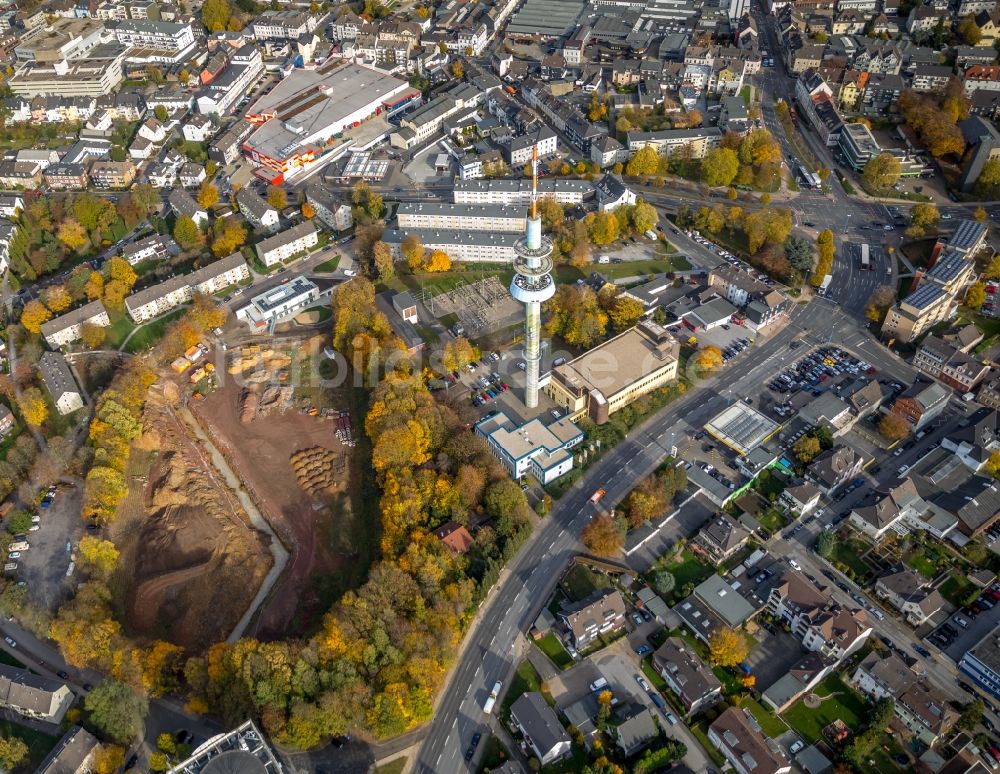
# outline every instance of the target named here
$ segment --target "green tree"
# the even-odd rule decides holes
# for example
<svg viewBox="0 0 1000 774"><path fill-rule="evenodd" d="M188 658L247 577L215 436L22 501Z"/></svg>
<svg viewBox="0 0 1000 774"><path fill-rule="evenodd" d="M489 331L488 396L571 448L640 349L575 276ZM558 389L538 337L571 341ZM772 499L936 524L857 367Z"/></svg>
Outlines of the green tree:
<svg viewBox="0 0 1000 774"><path fill-rule="evenodd" d="M134 692L128 685L114 680L106 679L97 685L85 698L84 706L89 714L90 720L98 729L117 742L126 745L141 733L148 710L148 702L146 698Z"/></svg>
<svg viewBox="0 0 1000 774"><path fill-rule="evenodd" d="M862 173L862 177L871 188L881 191L891 188L898 180L902 171L900 162L896 157L889 153L884 152L872 157L866 164Z"/></svg>
<svg viewBox="0 0 1000 774"><path fill-rule="evenodd" d="M954 728L960 731L972 731L982 722L985 706L983 701L977 699L965 705L955 723Z"/></svg>
<svg viewBox="0 0 1000 774"><path fill-rule="evenodd" d="M702 163L702 173L704 182L710 186L728 186L735 178L739 169L739 159L736 152L730 148L720 147L712 150L707 153Z"/></svg>
<svg viewBox="0 0 1000 774"><path fill-rule="evenodd" d="M32 516L27 512L18 510L11 513L7 518L5 525L7 531L11 534L19 534L26 533L32 525Z"/></svg>
<svg viewBox="0 0 1000 774"><path fill-rule="evenodd" d="M982 38L982 32L977 24L973 15L969 14L962 18L957 27L956 32L968 46L977 46L980 42Z"/></svg>
<svg viewBox="0 0 1000 774"><path fill-rule="evenodd" d="M922 202L913 206L911 213L911 226L907 229L906 234L911 237L915 238L919 238L936 229L940 219L940 213L934 205L928 203Z"/></svg>
<svg viewBox="0 0 1000 774"><path fill-rule="evenodd" d="M197 226L191 217L186 215L182 215L176 219L173 233L173 237L183 249L190 249L201 243L202 235Z"/></svg>
<svg viewBox="0 0 1000 774"><path fill-rule="evenodd" d="M157 105L154 110L154 115L159 122L163 123L168 120L169 116L168 112L165 106L161 105Z"/></svg>
<svg viewBox="0 0 1000 774"><path fill-rule="evenodd" d="M784 245L785 256L793 268L801 272L807 272L812 269L813 261L813 246L810 241L804 238L796 236L789 236Z"/></svg>
<svg viewBox="0 0 1000 774"><path fill-rule="evenodd" d="M1000 194L1000 158L995 158L987 161L977 179L975 187L977 195L987 198L997 198Z"/></svg>
<svg viewBox="0 0 1000 774"><path fill-rule="evenodd" d="M827 530L822 530L817 538L815 549L817 554L824 558L828 558L832 555L835 543L835 539L831 531Z"/></svg>
<svg viewBox="0 0 1000 774"><path fill-rule="evenodd" d="M201 10L202 22L209 32L219 32L226 31L233 14L233 9L228 0L205 0Z"/></svg>
<svg viewBox="0 0 1000 774"><path fill-rule="evenodd" d="M676 586L676 579L673 573L666 570L662 570L655 573L652 580L652 584L657 593L661 596L666 597L670 595L674 590Z"/></svg>

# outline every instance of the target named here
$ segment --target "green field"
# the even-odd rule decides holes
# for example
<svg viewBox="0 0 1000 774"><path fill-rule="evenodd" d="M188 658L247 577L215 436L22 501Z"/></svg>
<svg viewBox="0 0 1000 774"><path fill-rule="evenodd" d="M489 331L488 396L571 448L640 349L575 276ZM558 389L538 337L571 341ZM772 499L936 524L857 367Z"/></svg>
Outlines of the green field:
<svg viewBox="0 0 1000 774"><path fill-rule="evenodd" d="M959 573L954 573L946 580L941 585L938 590L948 601L957 606L964 605L973 592L977 589L967 577Z"/></svg>
<svg viewBox="0 0 1000 774"><path fill-rule="evenodd" d="M135 328L135 326L123 311L109 311L110 326L106 328L106 343L105 345L107 349L119 349L122 343L125 339Z"/></svg>
<svg viewBox="0 0 1000 774"><path fill-rule="evenodd" d="M182 307L140 327L125 346L125 351L133 353L142 352L151 348L164 334L168 326L186 313L186 308Z"/></svg>
<svg viewBox="0 0 1000 774"><path fill-rule="evenodd" d="M572 602L576 602L585 598L598 589L607 585L591 570L582 564L574 564L566 573L561 582L563 589Z"/></svg>
<svg viewBox="0 0 1000 774"><path fill-rule="evenodd" d="M536 646L561 670L567 669L573 665L573 660L554 633L551 632L540 639L535 641Z"/></svg>
<svg viewBox="0 0 1000 774"><path fill-rule="evenodd" d="M314 267L313 271L318 272L332 272L336 270L340 262L340 255L337 256Z"/></svg>
<svg viewBox="0 0 1000 774"><path fill-rule="evenodd" d="M807 708L801 699L784 713L784 720L809 743L814 743L822 739L822 729L838 718L855 732L861 726L865 713L864 699L849 687L836 675L830 675L813 691L818 697L826 697L816 709Z"/></svg>
<svg viewBox="0 0 1000 774"><path fill-rule="evenodd" d="M511 683L504 696L501 708L501 716L505 719L509 714L509 709L516 699L527 692L541 691L541 678L533 666L526 660L519 664Z"/></svg>
<svg viewBox="0 0 1000 774"><path fill-rule="evenodd" d="M862 578L872 570L861 557L869 548L868 544L860 540L853 538L845 540L838 538L829 561L836 563L840 563L850 568L858 578Z"/></svg>
<svg viewBox="0 0 1000 774"><path fill-rule="evenodd" d="M741 702L741 706L751 712L767 736L772 738L776 738L788 730L787 724L779 717L770 712L768 709L754 699L748 697Z"/></svg>
<svg viewBox="0 0 1000 774"><path fill-rule="evenodd" d="M32 772L36 770L44 759L55 746L61 736L50 736L37 730L19 725L4 719L0 719L0 736L8 738L13 737L19 738L29 747L28 757L24 763L12 770L18 774Z"/></svg>
<svg viewBox="0 0 1000 774"><path fill-rule="evenodd" d="M407 757L401 757L403 758L398 758L384 765L376 767L375 774L402 774L407 764Z"/></svg>

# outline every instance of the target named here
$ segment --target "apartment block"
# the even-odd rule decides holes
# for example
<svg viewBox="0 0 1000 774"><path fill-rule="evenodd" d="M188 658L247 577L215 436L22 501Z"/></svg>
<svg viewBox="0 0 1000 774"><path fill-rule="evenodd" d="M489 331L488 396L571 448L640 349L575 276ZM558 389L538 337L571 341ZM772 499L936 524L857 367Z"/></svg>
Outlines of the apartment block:
<svg viewBox="0 0 1000 774"><path fill-rule="evenodd" d="M100 300L96 300L42 324L40 332L50 347L54 349L70 344L80 339L83 325L87 324L100 327L106 327L110 325L108 313Z"/></svg>
<svg viewBox="0 0 1000 774"><path fill-rule="evenodd" d="M190 274L173 277L164 282L133 294L125 299L125 308L131 319L137 323L145 322L167 312L181 304L190 300L195 292L207 295L213 294L242 281L250 278L249 269L241 253L234 253Z"/></svg>
<svg viewBox="0 0 1000 774"><path fill-rule="evenodd" d="M315 246L318 242L318 234L312 221L307 220L292 228L277 234L257 244L255 248L258 256L265 266L269 267L286 260Z"/></svg>

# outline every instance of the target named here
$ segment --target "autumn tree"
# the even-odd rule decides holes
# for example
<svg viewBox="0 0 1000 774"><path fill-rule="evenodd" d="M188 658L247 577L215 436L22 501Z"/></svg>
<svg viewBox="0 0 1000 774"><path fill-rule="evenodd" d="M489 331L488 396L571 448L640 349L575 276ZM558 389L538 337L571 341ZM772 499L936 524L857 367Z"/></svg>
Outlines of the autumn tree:
<svg viewBox="0 0 1000 774"><path fill-rule="evenodd" d="M664 513L668 504L666 488L657 475L651 475L641 481L627 497L624 503L624 512L629 525L633 528L639 527L651 519Z"/></svg>
<svg viewBox="0 0 1000 774"><path fill-rule="evenodd" d="M46 289L42 294L43 300L48 309L56 314L63 312L68 309L72 302L72 298L64 285L53 285Z"/></svg>
<svg viewBox="0 0 1000 774"><path fill-rule="evenodd" d="M124 764L125 760L125 751L121 746L112 744L103 744L95 751L93 762L94 774L116 774Z"/></svg>
<svg viewBox="0 0 1000 774"><path fill-rule="evenodd" d="M452 262L447 253L440 249L436 249L431 251L426 258L422 268L425 272L432 273L437 273L450 271L452 267Z"/></svg>
<svg viewBox="0 0 1000 774"><path fill-rule="evenodd" d="M792 450L797 460L804 465L812 461L821 452L821 445L816 435L803 435L793 446Z"/></svg>
<svg viewBox="0 0 1000 774"><path fill-rule="evenodd" d="M6 771L10 771L18 767L27 758L29 751L28 745L18 737L14 736L0 736L0 767Z"/></svg>
<svg viewBox="0 0 1000 774"><path fill-rule="evenodd" d="M200 186L197 196L197 201L200 207L206 210L211 209L220 199L219 189L210 181L206 180Z"/></svg>
<svg viewBox="0 0 1000 774"><path fill-rule="evenodd" d="M273 185L269 185L267 189L266 200L270 206L280 211L285 209L288 202L287 192L279 186Z"/></svg>
<svg viewBox="0 0 1000 774"><path fill-rule="evenodd" d="M994 158L987 161L984 165L975 185L976 194L981 197L988 198L995 198L1000 197L1000 158Z"/></svg>
<svg viewBox="0 0 1000 774"><path fill-rule="evenodd" d="M183 249L190 249L201 243L202 239L202 235L198 227L190 216L184 215L180 215L176 220L173 232L173 237Z"/></svg>
<svg viewBox="0 0 1000 774"><path fill-rule="evenodd" d="M924 202L920 202L913 206L911 210L911 225L906 232L907 236L914 238L924 237L928 232L935 231L940 220L940 211L932 204Z"/></svg>
<svg viewBox="0 0 1000 774"><path fill-rule="evenodd" d="M709 151L702 162L702 174L704 182L710 186L727 186L734 180L739 169L739 158L734 150L728 148L720 147Z"/></svg>
<svg viewBox="0 0 1000 774"><path fill-rule="evenodd" d="M22 391L17 403L23 418L30 425L37 427L43 426L48 417L48 405L40 389L36 387L28 387Z"/></svg>
<svg viewBox="0 0 1000 774"><path fill-rule="evenodd" d="M107 736L122 744L128 744L142 732L144 720L148 712L148 701L123 683L106 679L89 692L84 701L84 706L89 714L90 721Z"/></svg>
<svg viewBox="0 0 1000 774"><path fill-rule="evenodd" d="M862 172L862 177L869 186L878 191L885 191L892 187L898 180L902 171L900 161L892 154L884 152L869 159Z"/></svg>
<svg viewBox="0 0 1000 774"><path fill-rule="evenodd" d="M962 18L956 28L956 32L966 45L971 46L977 46L980 42L982 38L982 32L975 20L974 15L968 14Z"/></svg>
<svg viewBox="0 0 1000 774"><path fill-rule="evenodd" d="M977 281L968 288L965 298L965 305L971 309L979 312L986 300L986 284L982 281Z"/></svg>
<svg viewBox="0 0 1000 774"><path fill-rule="evenodd" d="M637 324L646 312L644 305L635 298L620 293L605 307L611 322L616 331L621 332Z"/></svg>
<svg viewBox="0 0 1000 774"><path fill-rule="evenodd" d="M372 262L375 275L380 282L385 282L392 278L395 274L395 266L391 249L383 240L379 240L374 243L372 250Z"/></svg>
<svg viewBox="0 0 1000 774"><path fill-rule="evenodd" d="M888 309L894 304L896 295L895 290L892 286L880 286L871 294L865 308L865 313L866 317L876 323L880 323Z"/></svg>
<svg viewBox="0 0 1000 774"><path fill-rule="evenodd" d="M596 214L590 227L590 238L594 245L603 246L616 241L619 237L621 229L621 225L615 212L609 211L601 211Z"/></svg>
<svg viewBox="0 0 1000 774"><path fill-rule="evenodd" d="M702 373L714 371L722 367L724 361L720 349L713 345L700 347L691 359L691 364Z"/></svg>
<svg viewBox="0 0 1000 774"><path fill-rule="evenodd" d="M70 249L79 251L89 244L90 242L86 231L80 223L72 218L65 218L60 225L57 234L58 239L68 246Z"/></svg>
<svg viewBox="0 0 1000 774"><path fill-rule="evenodd" d="M84 286L84 291L87 299L91 301L99 299L103 295L104 285L104 278L102 274L96 271L90 271Z"/></svg>
<svg viewBox="0 0 1000 774"><path fill-rule="evenodd" d="M451 73L454 78L461 79L464 75L464 63L460 60L455 60L451 66Z"/></svg>
<svg viewBox="0 0 1000 774"><path fill-rule="evenodd" d="M656 149L651 146L645 146L637 151L628 162L625 169L626 173L631 176L650 175L656 174L659 168L660 157Z"/></svg>
<svg viewBox="0 0 1000 774"><path fill-rule="evenodd" d="M880 435L888 441L897 441L902 439L909 435L911 428L908 422L902 417L893 413L886 413L879 421L878 428Z"/></svg>
<svg viewBox="0 0 1000 774"><path fill-rule="evenodd" d="M92 350L98 349L105 343L107 331L105 327L93 324L88 322L84 322L81 327L81 339L85 347Z"/></svg>
<svg viewBox="0 0 1000 774"><path fill-rule="evenodd" d="M714 629L709 637L709 649L711 660L719 666L733 668L745 660L749 654L749 647L746 637L740 632L729 627L721 626Z"/></svg>
<svg viewBox="0 0 1000 774"><path fill-rule="evenodd" d="M415 272L420 270L423 265L426 253L426 249L421 242L419 237L415 234L408 234L402 241L400 245L401 252L411 270Z"/></svg>
<svg viewBox="0 0 1000 774"><path fill-rule="evenodd" d="M130 291L136 283L138 276L127 260L116 256L108 260L105 267L109 280L120 282Z"/></svg>
<svg viewBox="0 0 1000 774"><path fill-rule="evenodd" d="M567 285L559 285L553 298L546 302L543 308L546 314L545 330L548 336L559 335L570 345L587 348L604 337L609 315L602 309L597 296L589 286Z"/></svg>
<svg viewBox="0 0 1000 774"><path fill-rule="evenodd" d="M52 318L52 314L48 308L40 301L36 299L31 299L24 307L22 311L20 321L22 326L31 333L38 334L42 325Z"/></svg>
<svg viewBox="0 0 1000 774"><path fill-rule="evenodd" d="M442 350L442 364L448 372L457 371L462 369L471 362L476 359L476 352L468 340L464 337L459 337L446 341Z"/></svg>
<svg viewBox="0 0 1000 774"><path fill-rule="evenodd" d="M88 535L84 535L80 540L78 546L78 557L81 567L88 575L106 580L115 570L120 553L112 542Z"/></svg>
<svg viewBox="0 0 1000 774"><path fill-rule="evenodd" d="M233 14L233 8L228 0L205 0L202 6L201 13L202 22L209 32L219 32L226 31Z"/></svg>
<svg viewBox="0 0 1000 774"><path fill-rule="evenodd" d="M643 233L653 230L659 220L658 215L654 207L639 197L631 212L631 218L632 228L638 233Z"/></svg>
<svg viewBox="0 0 1000 774"><path fill-rule="evenodd" d="M834 233L829 229L825 229L817 235L816 243L817 249L817 261L810 280L811 285L818 288L822 283L825 276L831 273L832 266L835 253Z"/></svg>
<svg viewBox="0 0 1000 774"><path fill-rule="evenodd" d="M247 230L241 221L232 217L228 217L216 222L215 227L215 236L212 245L212 253L219 257L230 255L235 252L247 242Z"/></svg>
<svg viewBox="0 0 1000 774"><path fill-rule="evenodd" d="M584 528L581 534L581 540L584 546L592 553L598 556L615 556L619 554L624 544L624 537L615 522L609 515L601 514L592 518Z"/></svg>

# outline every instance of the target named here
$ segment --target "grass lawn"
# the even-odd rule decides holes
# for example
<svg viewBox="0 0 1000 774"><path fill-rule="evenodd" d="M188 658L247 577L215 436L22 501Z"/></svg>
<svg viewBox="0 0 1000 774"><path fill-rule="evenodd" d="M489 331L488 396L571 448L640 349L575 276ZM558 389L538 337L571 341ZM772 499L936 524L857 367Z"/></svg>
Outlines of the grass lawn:
<svg viewBox="0 0 1000 774"><path fill-rule="evenodd" d="M0 718L0 736L20 738L28 747L29 751L26 761L11 771L18 772L32 772L36 770L44 759L54 747L59 740L60 736L50 736L39 731L16 724Z"/></svg>
<svg viewBox="0 0 1000 774"><path fill-rule="evenodd" d="M19 668L24 668L24 664L10 654L5 651L0 651L0 663Z"/></svg>
<svg viewBox="0 0 1000 774"><path fill-rule="evenodd" d="M567 572L560 583L571 602L576 602L585 598L598 589L605 586L592 570L581 564L574 564Z"/></svg>
<svg viewBox="0 0 1000 774"><path fill-rule="evenodd" d="M788 726L780 717L775 715L757 701L748 697L741 702L741 706L751 712L759 724L766 735L771 738L776 738L789 729Z"/></svg>
<svg viewBox="0 0 1000 774"><path fill-rule="evenodd" d="M861 696L851 689L836 675L830 675L814 691L818 697L828 697L815 709L808 709L801 699L784 713L784 720L810 744L819 741L822 737L822 729L835 720L840 719L853 730L858 730L865 714L865 705Z"/></svg>
<svg viewBox="0 0 1000 774"><path fill-rule="evenodd" d="M955 573L941 584L938 590L948 601L957 606L963 605L976 588L963 574Z"/></svg>
<svg viewBox="0 0 1000 774"><path fill-rule="evenodd" d="M913 772L912 765L900 766L893 758L904 751L895 736L883 733L879 747L871 755L871 764L864 764L859 767L862 774L890 774L894 772Z"/></svg>
<svg viewBox="0 0 1000 774"><path fill-rule="evenodd" d="M518 665L513 679L504 697L501 707L501 715L505 720L509 715L509 708L522 694L532 691L540 691L541 679L534 667L526 659Z"/></svg>
<svg viewBox="0 0 1000 774"><path fill-rule="evenodd" d="M332 307L325 305L321 305L308 308L303 311L310 312L316 312L319 316L318 322L323 322L332 318L333 314Z"/></svg>
<svg viewBox="0 0 1000 774"><path fill-rule="evenodd" d="M128 342L125 348L127 352L135 353L145 351L152 347L164 334L168 326L186 313L186 307L182 307L171 312L158 319L143 325Z"/></svg>
<svg viewBox="0 0 1000 774"><path fill-rule="evenodd" d="M686 549L681 555L680 561L668 564L663 568L668 570L674 575L676 583L675 589L679 589L688 583L697 584L704 580L715 571L715 567Z"/></svg>
<svg viewBox="0 0 1000 774"><path fill-rule="evenodd" d="M106 342L105 347L108 349L118 349L121 344L131 331L136 327L123 311L109 311L110 326L105 329L106 333Z"/></svg>
<svg viewBox="0 0 1000 774"><path fill-rule="evenodd" d="M540 639L535 641L536 646L561 670L568 669L574 662L555 634L551 632Z"/></svg>
<svg viewBox="0 0 1000 774"><path fill-rule="evenodd" d="M779 508L771 508L757 517L762 527L773 534L783 528L784 525L788 523L785 515Z"/></svg>
<svg viewBox="0 0 1000 774"><path fill-rule="evenodd" d="M668 688L666 683L662 676L656 671L652 664L650 655L642 659L641 667L643 673L649 681L652 686L661 692L667 692Z"/></svg>
<svg viewBox="0 0 1000 774"><path fill-rule="evenodd" d="M745 690L743 686L741 678L731 670L720 666L713 666L712 672L722 684L723 695L727 696L739 693Z"/></svg>
<svg viewBox="0 0 1000 774"><path fill-rule="evenodd" d="M339 255L334 258L319 264L314 267L313 271L318 272L332 272L336 270L340 262L340 257Z"/></svg>
<svg viewBox="0 0 1000 774"><path fill-rule="evenodd" d="M830 558L832 562L842 564L853 570L856 576L863 577L872 570L862 559L861 555L867 552L869 548L868 544L855 538L849 538L845 540L839 538L834 546L833 552Z"/></svg>
<svg viewBox="0 0 1000 774"><path fill-rule="evenodd" d="M649 275L674 271L690 268L690 263L681 255L671 255L653 259L634 261L626 261L616 264L589 264L581 270L568 265L561 265L556 267L555 272L557 280L562 283L574 283L578 279L589 277L590 273L596 271L600 273L610 280L628 277Z"/></svg>
<svg viewBox="0 0 1000 774"><path fill-rule="evenodd" d="M398 291L419 291L425 287L436 293L448 291L463 283L470 284L490 276L497 276L501 285L508 286L513 277L514 272L509 266L501 264L475 264L462 262L456 266L460 267L447 272L433 273L411 273L405 270L386 282L386 287Z"/></svg>
<svg viewBox="0 0 1000 774"><path fill-rule="evenodd" d="M704 721L700 721L702 722L690 724L689 728L692 734L699 742L705 751L715 764L721 768L727 766L727 761L708 739L707 734L708 723Z"/></svg>
<svg viewBox="0 0 1000 774"><path fill-rule="evenodd" d="M574 744L572 744L570 756L550 765L543 767L539 770L545 774L578 774L589 762L589 756L585 748Z"/></svg>
<svg viewBox="0 0 1000 774"><path fill-rule="evenodd" d="M927 557L922 552L918 552L906 560L906 564L918 572L918 573L926 578L934 578L937 573L936 565Z"/></svg>
<svg viewBox="0 0 1000 774"><path fill-rule="evenodd" d="M375 774L401 774L405 768L408 760L405 756L394 760L382 766L376 767Z"/></svg>

